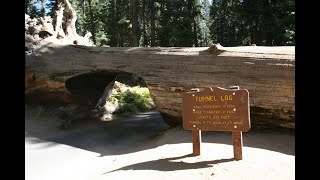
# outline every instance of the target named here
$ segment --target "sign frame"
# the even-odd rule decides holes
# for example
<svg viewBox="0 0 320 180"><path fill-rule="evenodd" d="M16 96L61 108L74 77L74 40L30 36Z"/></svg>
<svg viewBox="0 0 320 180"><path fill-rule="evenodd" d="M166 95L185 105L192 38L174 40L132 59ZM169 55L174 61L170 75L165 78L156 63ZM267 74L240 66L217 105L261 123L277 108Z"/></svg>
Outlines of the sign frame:
<svg viewBox="0 0 320 180"><path fill-rule="evenodd" d="M199 88L195 88L188 92L182 93L182 97L183 121L183 129L192 131L193 155L198 156L201 152L201 130L208 131L231 131L232 133L234 156L234 160L242 160L242 145L243 147L242 131L248 132L251 127L250 118L249 91L245 89L241 90L239 86L230 86L229 89L218 87L211 88L206 88L200 92ZM201 119L205 121L212 120L220 120L220 118L212 118L214 113L214 116L221 117L226 115L220 110L221 106L218 102L218 98L220 96L220 103L223 101L221 94L214 92L221 92L223 91L227 92L232 93L232 97L228 95L223 99L230 102L237 99L236 92L243 92L240 95L240 99L241 103L233 105L236 107L230 106L230 108L235 108L234 112L230 112L229 118L232 122L240 124L242 121L240 128L236 128L239 126L234 125L234 128L229 128L231 127L225 124L225 126L223 129L219 129L221 124L223 128L223 123L220 124L216 123L210 123L210 125L215 124L212 126L202 126L207 124L200 121ZM203 109L207 109L208 105L206 105L206 102L212 103L217 108L215 113L210 111L204 111L206 115L202 117L209 117L207 118L200 118ZM191 95L193 98L193 100L197 105L190 104ZM238 107L238 115L232 116L234 113L235 115ZM194 124L190 127L190 119ZM226 108L225 104L222 104L222 108ZM198 121L193 119L198 117ZM202 95L197 97L195 94ZM205 96L207 92L209 95ZM210 105L209 109L212 107ZM222 116L218 116L222 114Z"/></svg>
<svg viewBox="0 0 320 180"><path fill-rule="evenodd" d="M192 130L215 131L241 131L245 132L249 131L251 127L250 118L249 93L247 89L226 89L219 87L206 88L201 91L198 89L188 92L183 93L182 97L183 119L183 128L186 130Z"/></svg>

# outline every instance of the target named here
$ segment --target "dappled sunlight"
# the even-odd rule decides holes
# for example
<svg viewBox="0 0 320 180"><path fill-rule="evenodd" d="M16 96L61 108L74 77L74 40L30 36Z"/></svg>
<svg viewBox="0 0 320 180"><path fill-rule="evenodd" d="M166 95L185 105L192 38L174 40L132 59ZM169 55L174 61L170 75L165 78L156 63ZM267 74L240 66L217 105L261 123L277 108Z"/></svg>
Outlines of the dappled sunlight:
<svg viewBox="0 0 320 180"><path fill-rule="evenodd" d="M125 122L132 121L142 121L152 118L152 117L157 115L159 113L156 111L151 111L149 112L144 112L137 114L133 114L130 119L120 120L121 121ZM120 116L119 120L120 118L121 118Z"/></svg>
<svg viewBox="0 0 320 180"><path fill-rule="evenodd" d="M125 50L124 51L124 52L128 52L137 50L141 48L142 47L131 47Z"/></svg>

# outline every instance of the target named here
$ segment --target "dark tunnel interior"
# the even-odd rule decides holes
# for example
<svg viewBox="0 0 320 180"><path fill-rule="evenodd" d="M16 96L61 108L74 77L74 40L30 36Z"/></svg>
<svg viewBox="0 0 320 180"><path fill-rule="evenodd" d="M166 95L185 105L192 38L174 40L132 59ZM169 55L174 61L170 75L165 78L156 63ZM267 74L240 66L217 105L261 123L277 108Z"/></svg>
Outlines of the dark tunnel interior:
<svg viewBox="0 0 320 180"><path fill-rule="evenodd" d="M130 73L124 72L97 71L95 72L86 73L77 75L66 80L65 85L66 88L79 103L88 105L95 106L98 101L99 100L108 84L114 80L125 84L131 86L136 86L138 85L142 87L147 87L143 79Z"/></svg>
<svg viewBox="0 0 320 180"><path fill-rule="evenodd" d="M109 72L103 71L101 72L92 72L78 75L70 78L66 80L65 85L66 89L73 95L79 97L86 98L89 104L94 105L95 105L101 96L105 88L109 83L115 79L118 74L119 73L113 72Z"/></svg>

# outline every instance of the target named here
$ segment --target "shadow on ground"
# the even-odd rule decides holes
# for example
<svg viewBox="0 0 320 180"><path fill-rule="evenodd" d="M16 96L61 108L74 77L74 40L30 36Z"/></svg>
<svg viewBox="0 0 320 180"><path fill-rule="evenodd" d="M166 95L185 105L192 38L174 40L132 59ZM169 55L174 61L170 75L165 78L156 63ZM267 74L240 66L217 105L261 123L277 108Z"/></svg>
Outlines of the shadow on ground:
<svg viewBox="0 0 320 180"><path fill-rule="evenodd" d="M210 161L204 161L192 163L189 163L181 161L173 161L189 157L195 157L191 154L189 154L184 156L169 158L161 159L150 161L134 164L117 169L108 172L102 173L105 174L111 173L113 172L123 170L147 170L168 171L184 170L193 169L198 169L211 167L215 164L233 161L235 160L233 158L216 160Z"/></svg>
<svg viewBox="0 0 320 180"><path fill-rule="evenodd" d="M164 123L159 112L155 111L137 114L121 118L117 120L109 122L104 122L90 119L77 122L73 124L71 129L63 130L57 128L57 120L53 117L41 115L37 115L31 111L26 111L25 120L26 141L30 143L43 143L39 148L49 148L58 144L56 143L64 144L101 154L100 156L115 155L125 154L153 148L166 144L191 143L191 132L183 130L181 126L171 129ZM295 135L294 131L290 131L273 129L260 130L252 129L247 133L243 133L243 142L244 146L269 150L291 155L295 155ZM215 143L232 145L232 139L231 132L202 132L202 142L207 143ZM154 162L149 161L134 167L141 168L145 166L152 167ZM171 164L170 159L165 159L155 163L166 163ZM188 163L181 166L188 169ZM207 162L198 164L202 167ZM170 137L163 140L163 136L168 136ZM177 134L182 136L178 139ZM32 138L33 136L39 139ZM151 143L153 141L156 143Z"/></svg>

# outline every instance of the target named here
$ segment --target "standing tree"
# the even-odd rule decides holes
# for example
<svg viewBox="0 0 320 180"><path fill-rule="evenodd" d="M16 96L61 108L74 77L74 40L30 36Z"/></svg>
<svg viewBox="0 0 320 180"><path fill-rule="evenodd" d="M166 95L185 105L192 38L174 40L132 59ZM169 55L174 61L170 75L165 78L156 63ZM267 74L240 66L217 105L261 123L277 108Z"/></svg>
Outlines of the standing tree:
<svg viewBox="0 0 320 180"><path fill-rule="evenodd" d="M193 46L198 47L199 47L199 43L198 40L200 36L201 38L200 32L201 34L200 27L200 21L201 9L201 5L199 0L193 0L192 3L192 18L193 30L192 28L193 36Z"/></svg>
<svg viewBox="0 0 320 180"><path fill-rule="evenodd" d="M243 35L241 29L242 31L242 21L243 21L240 16L241 6L241 0L227 1L229 0L215 0L212 5L211 8L210 16L212 21L212 23L210 27L212 40L216 43L219 43L225 46L236 46L242 43Z"/></svg>
<svg viewBox="0 0 320 180"><path fill-rule="evenodd" d="M45 1L41 2L46 2L49 6L48 9L55 9L55 14L54 21L52 21L51 17L46 16L44 17L36 18L31 20L27 20L26 24L29 26L26 30L26 34L28 34L29 39L36 38L44 38L51 42L67 44L79 44L83 45L92 46L92 42L89 40L90 36L90 32L83 37L78 35L76 27L77 15L76 11L71 4L69 0L57 0L54 2L51 0L49 2ZM47 13L52 15L52 12Z"/></svg>
<svg viewBox="0 0 320 180"><path fill-rule="evenodd" d="M94 21L94 17L92 7L91 0L88 0L89 11L90 19L90 27L92 35L93 42L96 44L96 38L95 33L96 35L96 30Z"/></svg>
<svg viewBox="0 0 320 180"><path fill-rule="evenodd" d="M150 22L151 26L150 24L151 28L151 45L152 47L156 46L156 45L155 41L156 43L155 30L155 5L154 0L150 0L149 6L150 8Z"/></svg>
<svg viewBox="0 0 320 180"><path fill-rule="evenodd" d="M140 46L139 45L140 34L139 29L138 12L138 0L130 0L131 12L131 24L130 24L132 27L132 41L131 46L136 47Z"/></svg>
<svg viewBox="0 0 320 180"><path fill-rule="evenodd" d="M204 46L204 47L208 46L208 44L210 37L210 32L209 28L210 24L210 4L209 0L204 0L202 1L201 14L200 14L201 16L199 24L198 22L200 30L201 31L200 36L201 34L200 42L199 46Z"/></svg>
<svg viewBox="0 0 320 180"><path fill-rule="evenodd" d="M220 43L225 46L232 46L256 44L259 45L291 45L295 43L295 4L294 0L214 0L210 6L210 0L65 0L25 0L25 11L31 18L49 15L56 18L53 23L57 34L64 32L71 39L75 39L78 34L83 36L90 29L93 42L99 46L107 45L114 46L169 46L207 46L210 39L216 43ZM51 9L50 13L45 13L45 4L47 9Z"/></svg>
<svg viewBox="0 0 320 180"><path fill-rule="evenodd" d="M108 5L108 12L105 25L106 25L106 29L107 37L110 39L109 44L111 46L121 47L130 45L131 32L130 27L130 7L127 2L128 1L122 0L111 0Z"/></svg>
<svg viewBox="0 0 320 180"><path fill-rule="evenodd" d="M70 0L64 0L65 10L67 10L66 19L66 38L68 38L70 40L76 40L78 37L79 36L76 31L76 26L77 14L74 8L72 7L70 2L68 1Z"/></svg>

